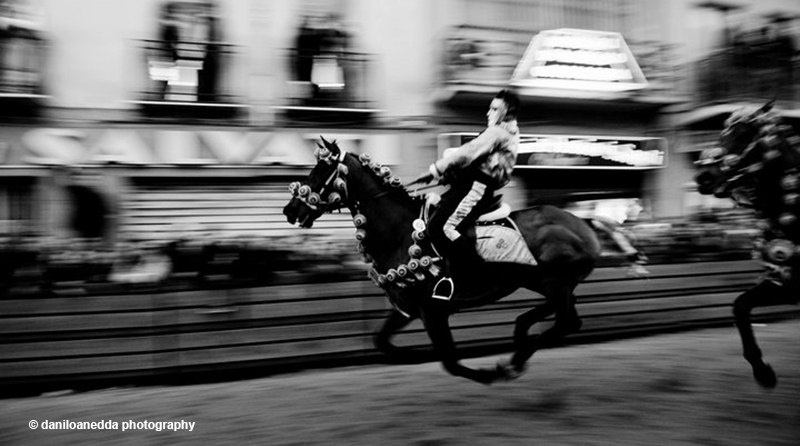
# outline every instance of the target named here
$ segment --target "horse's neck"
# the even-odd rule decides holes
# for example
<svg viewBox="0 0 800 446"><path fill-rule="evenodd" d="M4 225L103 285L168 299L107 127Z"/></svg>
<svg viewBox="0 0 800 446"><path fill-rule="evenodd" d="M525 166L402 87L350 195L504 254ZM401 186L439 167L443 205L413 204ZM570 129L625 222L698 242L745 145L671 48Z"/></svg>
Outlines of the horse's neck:
<svg viewBox="0 0 800 446"><path fill-rule="evenodd" d="M762 184L756 187L756 198L753 208L758 211L770 227L770 234L775 237L786 238L800 244L800 231L796 223L792 224L785 224L782 219L789 215L793 215L797 218L800 218L800 205L786 206L784 199L786 193L775 178L770 178L768 184Z"/></svg>
<svg viewBox="0 0 800 446"><path fill-rule="evenodd" d="M379 270L385 270L389 268L396 267L398 263L404 262L408 248L411 243L412 224L418 213L413 202L400 191L382 190L377 197L373 198L366 196L359 196L357 211L366 217L367 222L365 226L367 237L363 244L367 253L371 256Z"/></svg>
<svg viewBox="0 0 800 446"><path fill-rule="evenodd" d="M773 231L782 234L796 242L800 242L800 232L797 228L797 224L787 225L781 223L781 217L791 213L800 219L800 202L791 205L786 202L787 193L796 192L785 189L781 182L786 175L793 175L797 176L800 169L800 160L794 153L782 151L781 159L773 162L781 163L782 168L764 171L755 187L755 200L754 207L765 217ZM781 144L792 143L792 138L786 138L787 135L781 135Z"/></svg>

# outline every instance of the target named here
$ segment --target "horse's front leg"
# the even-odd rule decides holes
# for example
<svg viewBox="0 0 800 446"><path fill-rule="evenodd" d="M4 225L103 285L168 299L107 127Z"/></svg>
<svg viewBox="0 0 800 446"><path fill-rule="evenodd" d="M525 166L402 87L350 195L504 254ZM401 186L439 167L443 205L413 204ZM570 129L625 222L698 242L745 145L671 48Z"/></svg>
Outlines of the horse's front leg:
<svg viewBox="0 0 800 446"><path fill-rule="evenodd" d="M476 370L465 366L460 363L449 323L449 313L437 305L437 306L424 308L421 315L426 330L433 345L440 358L443 368L452 375L463 377L484 384L489 384L503 377L503 373L497 369L486 369Z"/></svg>
<svg viewBox="0 0 800 446"><path fill-rule="evenodd" d="M423 354L408 347L400 347L395 345L391 342L391 338L400 330L409 325L415 318L407 315L393 308L388 317L373 339L374 344L377 349L388 356L392 361L402 363L419 363L426 359Z"/></svg>
<svg viewBox="0 0 800 446"><path fill-rule="evenodd" d="M794 303L794 298L788 288L769 281L764 281L740 295L734 302L733 309L736 326L740 334L745 359L749 362L753 370L754 377L759 384L766 388L776 387L777 377L771 366L763 361L761 351L757 343L751 324L751 313L753 308L759 307L790 304Z"/></svg>

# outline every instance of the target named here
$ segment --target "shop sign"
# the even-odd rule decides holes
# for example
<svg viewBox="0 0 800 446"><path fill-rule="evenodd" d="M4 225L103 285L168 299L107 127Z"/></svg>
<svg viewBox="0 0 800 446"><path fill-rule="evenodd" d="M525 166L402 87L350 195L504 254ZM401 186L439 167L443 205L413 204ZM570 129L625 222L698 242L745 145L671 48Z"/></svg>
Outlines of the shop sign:
<svg viewBox="0 0 800 446"><path fill-rule="evenodd" d="M316 163L313 152L320 135L286 131L276 132L215 130L186 130L127 128L93 129L58 128L38 128L34 129L8 129L0 135L0 163L5 166L22 165L53 165L110 164L148 166L157 165L202 166L287 165L309 166ZM399 143L394 135L369 135L326 132L324 136L330 140L336 140L342 148L357 153L364 147L386 164L397 164L399 157Z"/></svg>
<svg viewBox="0 0 800 446"><path fill-rule="evenodd" d="M630 170L659 168L666 166L667 142L666 138L644 137L639 138L631 137L585 136L569 135L529 135L521 135L517 159L516 168L570 168L617 169ZM454 133L440 135L440 148L446 149L459 146L468 142L478 135L475 133Z"/></svg>
<svg viewBox="0 0 800 446"><path fill-rule="evenodd" d="M571 29L545 30L534 36L512 77L511 85L522 88L567 89L575 90L606 91L623 91L641 89L647 87L647 81L621 34L612 32Z"/></svg>

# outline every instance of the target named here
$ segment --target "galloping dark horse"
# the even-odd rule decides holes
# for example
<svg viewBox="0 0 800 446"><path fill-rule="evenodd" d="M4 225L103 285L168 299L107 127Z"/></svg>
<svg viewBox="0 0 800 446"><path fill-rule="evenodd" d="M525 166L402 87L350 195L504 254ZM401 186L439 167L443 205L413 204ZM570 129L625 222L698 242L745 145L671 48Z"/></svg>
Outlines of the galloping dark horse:
<svg viewBox="0 0 800 446"><path fill-rule="evenodd" d="M356 156L341 150L336 143L324 141L315 153L318 161L304 184L292 183L293 197L283 210L288 222L308 228L324 213L347 207L353 214L361 250L374 265L371 275L375 282L384 289L394 308L375 339L377 348L386 353L397 357L411 353L391 344L391 336L416 318L420 318L445 369L452 374L487 384L497 380L518 377L524 370L527 360L541 347L579 329L581 324L575 306L574 288L592 271L599 256L600 245L594 232L584 221L556 207L542 206L514 212L510 216L522 234L525 242L538 262L538 266L507 263L485 263L479 271L485 279L470 289L469 295L447 300L431 298L438 267L442 261L425 241L424 227L420 219L424 198L409 195L398 177L392 176L389 168L372 161L366 155ZM460 363L449 325L449 316L464 308L479 306L501 299L522 286L545 296L545 302L517 317L514 333L515 351L510 360L490 369L472 369ZM555 313L555 325L538 335L529 335L530 326Z"/></svg>
<svg viewBox="0 0 800 446"><path fill-rule="evenodd" d="M771 103L756 110L741 109L732 114L721 134L719 147L705 151L697 162L698 170L695 177L699 193L731 198L741 205L755 209L766 222L762 240L757 243L758 252L768 269L756 285L737 298L734 303L734 315L743 346L744 357L752 366L755 379L763 386L769 388L777 385L777 378L771 366L764 362L751 326L751 312L753 308L778 305L796 304L800 297L800 183L800 138L794 135L792 128L782 123L780 117L771 111Z"/></svg>

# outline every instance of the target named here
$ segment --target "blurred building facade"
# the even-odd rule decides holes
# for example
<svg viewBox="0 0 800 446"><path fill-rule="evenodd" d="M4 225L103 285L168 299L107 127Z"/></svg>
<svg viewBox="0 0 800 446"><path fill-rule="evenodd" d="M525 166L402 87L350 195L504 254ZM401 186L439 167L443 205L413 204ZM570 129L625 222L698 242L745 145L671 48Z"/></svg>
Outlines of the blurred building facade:
<svg viewBox="0 0 800 446"><path fill-rule="evenodd" d="M697 151L712 143L726 114L740 105L775 99L788 118L796 117L800 108L797 47L800 6L795 0L742 1L735 4L681 0L434 0L182 0L8 0L3 3L0 153L0 219L9 231L26 230L55 235L86 235L71 214L91 206L76 205L75 185L93 190L106 215L108 230L92 229L109 239L164 239L213 233L260 236L291 231L280 214L286 183L303 175L313 160L314 139L321 134L336 139L353 152L368 152L407 178L419 173L447 147L462 142L485 125L485 111L492 96L501 88L515 88L523 98L522 130L534 151L551 142L557 155L519 168L507 196L518 207L542 200L616 198L642 199L655 216L681 216L703 203L691 191L692 162ZM518 68L527 57L534 62L532 39L543 31L565 29L595 32L618 41L648 82L641 88L613 90L532 86ZM597 164L568 150L589 144L664 151L663 162L646 164ZM346 215L322 222L318 232L350 234L352 226ZM573 51L584 55L593 49L576 47Z"/></svg>

